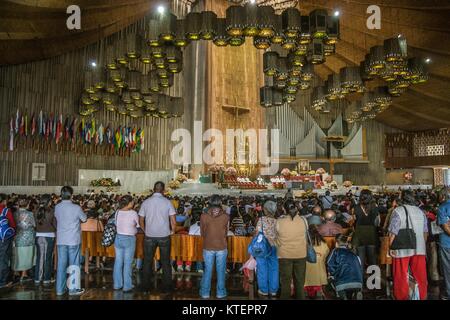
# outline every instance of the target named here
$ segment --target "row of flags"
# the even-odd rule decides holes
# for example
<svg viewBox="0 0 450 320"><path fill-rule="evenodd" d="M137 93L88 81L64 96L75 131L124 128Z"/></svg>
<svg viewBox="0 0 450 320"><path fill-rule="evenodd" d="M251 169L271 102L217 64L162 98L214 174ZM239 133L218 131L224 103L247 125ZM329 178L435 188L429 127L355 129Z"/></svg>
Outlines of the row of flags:
<svg viewBox="0 0 450 320"><path fill-rule="evenodd" d="M18 109L15 117L11 117L10 122L10 133L9 150L14 151L14 140L18 137L35 139L39 138L50 143L53 141L58 145L62 143L69 144L73 144L79 143L98 146L101 145L109 145L117 151L121 149L128 149L132 152L139 152L144 150L144 129L126 126L120 126L115 129L109 125L104 128L103 124L97 125L94 118L87 121L83 118L79 121L75 116L71 118L67 117L63 120L62 114L58 115L50 114L43 114L42 109L38 115L32 114L30 118L26 113L21 113Z"/></svg>

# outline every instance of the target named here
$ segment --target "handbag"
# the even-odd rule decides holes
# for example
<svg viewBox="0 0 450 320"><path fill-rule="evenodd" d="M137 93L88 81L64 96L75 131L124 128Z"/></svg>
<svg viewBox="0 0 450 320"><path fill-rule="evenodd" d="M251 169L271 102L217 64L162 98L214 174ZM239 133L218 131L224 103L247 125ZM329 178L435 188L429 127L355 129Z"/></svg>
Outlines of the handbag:
<svg viewBox="0 0 450 320"><path fill-rule="evenodd" d="M115 217L110 218L104 228L103 233L102 240L101 242L102 246L107 247L111 246L114 243L117 233L116 219L117 219L118 212L117 210L114 216Z"/></svg>
<svg viewBox="0 0 450 320"><path fill-rule="evenodd" d="M269 256L270 255L272 251L272 247L263 232L263 221L261 217L261 223L262 229L252 240L248 247L248 253L254 257L257 258L265 258Z"/></svg>
<svg viewBox="0 0 450 320"><path fill-rule="evenodd" d="M406 218L406 228L402 229L400 229L397 235L391 245L391 250L395 250L416 249L417 242L416 241L416 235L413 229L409 227L409 215L406 206L402 206L405 210Z"/></svg>
<svg viewBox="0 0 450 320"><path fill-rule="evenodd" d="M308 226L304 218L302 216L303 221L305 225L305 229L307 241L307 254L306 258L307 262L312 263L316 263L317 261L317 255L312 244L312 243L308 229Z"/></svg>

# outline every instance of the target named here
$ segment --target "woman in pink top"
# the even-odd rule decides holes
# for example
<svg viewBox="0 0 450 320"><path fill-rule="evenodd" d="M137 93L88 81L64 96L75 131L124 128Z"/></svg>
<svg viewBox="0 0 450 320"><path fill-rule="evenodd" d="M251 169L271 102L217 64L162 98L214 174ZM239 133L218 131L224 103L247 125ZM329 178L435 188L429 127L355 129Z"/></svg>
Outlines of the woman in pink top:
<svg viewBox="0 0 450 320"><path fill-rule="evenodd" d="M139 229L139 220L137 212L132 209L134 205L133 198L129 195L124 195L120 200L119 209L115 214L117 233L114 244L115 248L115 259L113 275L114 290L122 290L127 293L133 289L132 278L132 264L135 252L137 227Z"/></svg>

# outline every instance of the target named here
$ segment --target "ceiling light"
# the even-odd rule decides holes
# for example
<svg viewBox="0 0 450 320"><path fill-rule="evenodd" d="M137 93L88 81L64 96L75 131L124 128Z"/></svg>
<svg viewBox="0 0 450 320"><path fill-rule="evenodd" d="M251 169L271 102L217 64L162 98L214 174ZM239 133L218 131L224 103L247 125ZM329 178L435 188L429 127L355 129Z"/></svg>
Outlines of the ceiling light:
<svg viewBox="0 0 450 320"><path fill-rule="evenodd" d="M158 13L163 14L165 11L165 7L161 5L157 8Z"/></svg>
<svg viewBox="0 0 450 320"><path fill-rule="evenodd" d="M334 10L334 16L337 17L340 15L340 11L336 10L335 12Z"/></svg>
<svg viewBox="0 0 450 320"><path fill-rule="evenodd" d="M97 65L96 62L91 62L91 66L94 67L98 66Z"/></svg>
<svg viewBox="0 0 450 320"><path fill-rule="evenodd" d="M431 61L431 59L430 58L426 58L425 61L426 63L430 63Z"/></svg>

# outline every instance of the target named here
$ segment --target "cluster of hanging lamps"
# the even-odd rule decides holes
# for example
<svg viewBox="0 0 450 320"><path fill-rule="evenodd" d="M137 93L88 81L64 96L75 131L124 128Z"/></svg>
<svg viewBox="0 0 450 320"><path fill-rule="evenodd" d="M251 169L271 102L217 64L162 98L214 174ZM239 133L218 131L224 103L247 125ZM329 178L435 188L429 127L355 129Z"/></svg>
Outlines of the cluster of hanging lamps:
<svg viewBox="0 0 450 320"><path fill-rule="evenodd" d="M82 96L81 106L104 105L121 113L137 108L145 108L150 103L143 101L143 97L152 102L152 108L159 100L149 98L174 85L174 74L182 72L183 48L193 41L202 40L211 40L216 46L241 46L248 37L253 37L253 43L256 48L266 50L276 43L289 51L288 57L268 57L263 72L275 78L280 89L272 95L275 105L293 101L298 90L309 88L313 72L312 64L325 62L325 56L334 52L334 46L339 36L339 24L336 17L328 17L326 10L315 10L308 15L302 15L296 7L290 7L277 14L271 5L258 5L248 2L244 6L232 5L227 8L225 18L219 18L213 11L190 12L182 19L169 12L154 12L145 17L141 26L130 31L120 33L118 43L115 47L107 46L104 64L93 70L86 70L84 91L88 96ZM126 103L122 99L124 92L131 92L135 99L129 100L128 93L125 93ZM120 107L110 95L116 95L121 103ZM97 110L101 107L89 107L82 110ZM140 91L142 83L148 87ZM103 100L102 93L108 93Z"/></svg>

